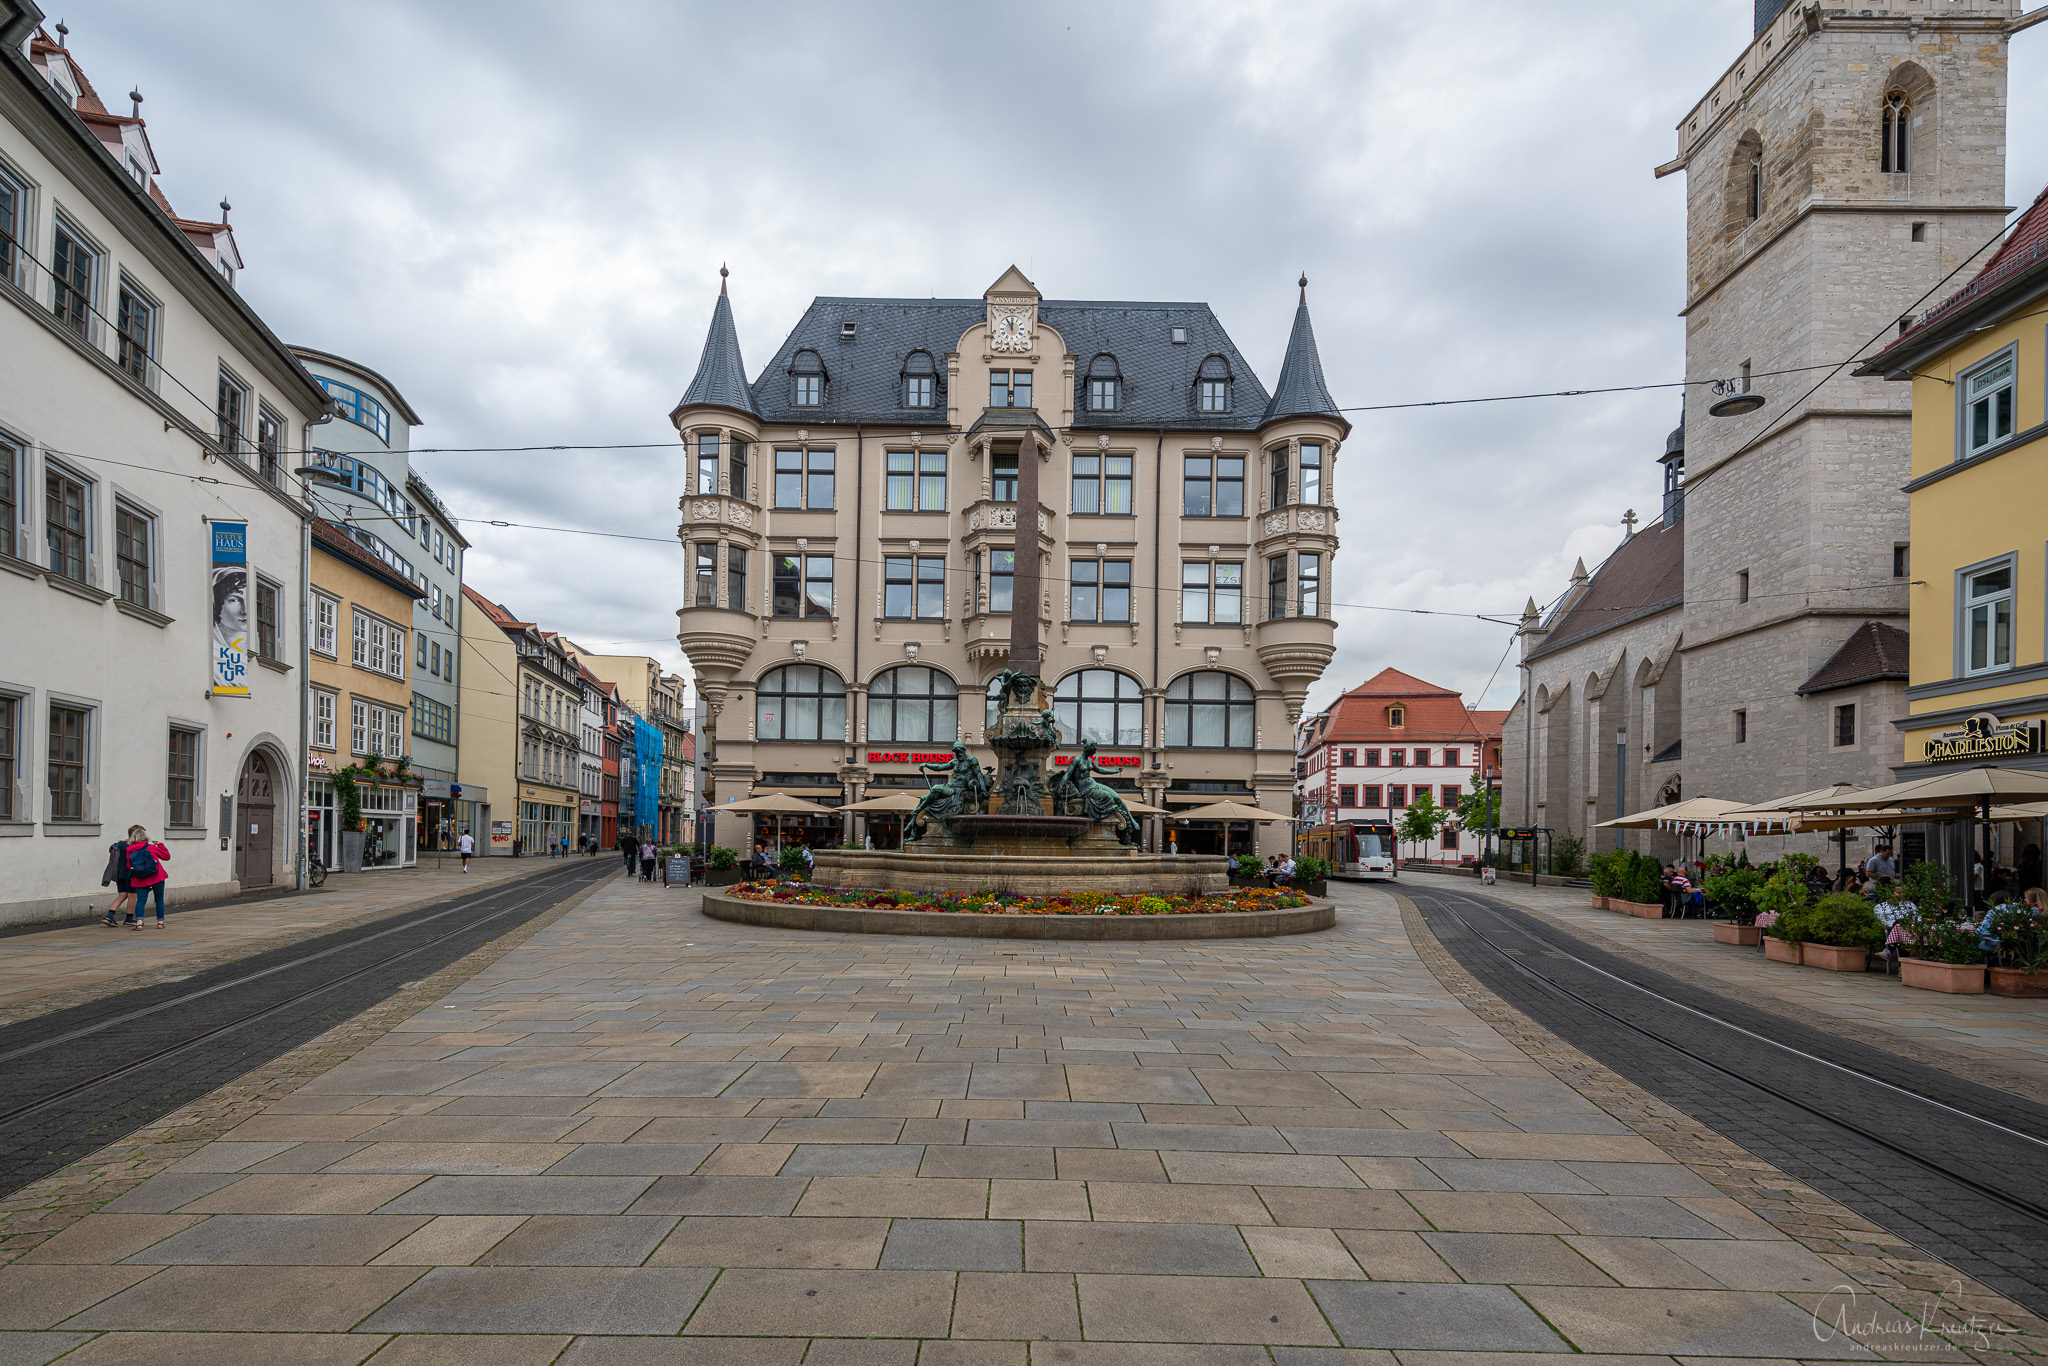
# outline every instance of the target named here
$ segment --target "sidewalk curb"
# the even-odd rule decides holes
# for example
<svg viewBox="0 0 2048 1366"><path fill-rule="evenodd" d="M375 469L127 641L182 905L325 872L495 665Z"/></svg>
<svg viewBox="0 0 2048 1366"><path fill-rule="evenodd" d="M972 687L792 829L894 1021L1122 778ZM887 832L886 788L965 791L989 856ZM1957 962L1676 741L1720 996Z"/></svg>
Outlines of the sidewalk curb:
<svg viewBox="0 0 2048 1366"><path fill-rule="evenodd" d="M210 1093L0 1200L0 1265L7 1265L115 1198L161 1172L388 1034L393 1027L452 991L568 914L618 878L616 874L598 879L532 919L316 1037Z"/></svg>
<svg viewBox="0 0 2048 1366"><path fill-rule="evenodd" d="M1993 1318L2005 1327L1991 1329L1995 1351L2039 1354L2048 1349L2048 1323L2013 1301L1940 1262L1753 1155L1708 1126L1660 1100L1521 1013L1471 976L1439 942L1411 899L1394 892L1408 938L1426 968L1457 1001L1563 1083L1702 1178L1738 1206L1834 1266L1844 1278L1897 1312L1901 1322L1918 1322L1926 1295L1941 1295L1959 1311Z"/></svg>

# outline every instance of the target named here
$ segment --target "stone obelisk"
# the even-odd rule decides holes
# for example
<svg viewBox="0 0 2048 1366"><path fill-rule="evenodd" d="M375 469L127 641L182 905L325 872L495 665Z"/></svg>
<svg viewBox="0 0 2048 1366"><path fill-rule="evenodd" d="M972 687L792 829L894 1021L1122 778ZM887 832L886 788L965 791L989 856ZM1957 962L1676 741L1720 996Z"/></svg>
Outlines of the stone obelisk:
<svg viewBox="0 0 2048 1366"><path fill-rule="evenodd" d="M1041 675L1039 640L1040 571L1039 520L1039 459L1036 435L1026 427L1018 451L1017 488L1010 646L1007 669L1039 679ZM1035 699L1025 698L1027 705Z"/></svg>

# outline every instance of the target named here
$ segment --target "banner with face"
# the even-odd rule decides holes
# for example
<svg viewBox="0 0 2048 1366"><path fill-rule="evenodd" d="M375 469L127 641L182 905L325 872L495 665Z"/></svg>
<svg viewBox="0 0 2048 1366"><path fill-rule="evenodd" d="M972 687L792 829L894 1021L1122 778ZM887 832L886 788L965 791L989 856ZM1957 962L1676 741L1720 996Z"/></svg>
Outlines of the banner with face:
<svg viewBox="0 0 2048 1366"><path fill-rule="evenodd" d="M246 646L249 616L249 588L246 555L246 522L212 522L212 588L211 679L214 696L249 696Z"/></svg>

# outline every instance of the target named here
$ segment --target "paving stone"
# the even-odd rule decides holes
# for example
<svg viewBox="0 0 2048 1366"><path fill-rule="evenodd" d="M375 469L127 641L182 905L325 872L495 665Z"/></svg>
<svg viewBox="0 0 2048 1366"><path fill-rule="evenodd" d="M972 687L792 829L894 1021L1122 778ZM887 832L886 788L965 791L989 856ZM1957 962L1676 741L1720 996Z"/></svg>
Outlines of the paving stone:
<svg viewBox="0 0 2048 1366"><path fill-rule="evenodd" d="M631 1070L630 1064L586 1062L540 1065L500 1064L432 1089L437 1094L475 1096L562 1096L593 1095Z"/></svg>
<svg viewBox="0 0 2048 1366"><path fill-rule="evenodd" d="M909 1177L822 1177L812 1180L795 1210L800 1215L863 1217L980 1219L987 1213L988 1182L976 1180L940 1180Z"/></svg>
<svg viewBox="0 0 2048 1366"><path fill-rule="evenodd" d="M1339 1229L1336 1235L1364 1271L1375 1281L1424 1282L1457 1282L1460 1278L1417 1233L1405 1231Z"/></svg>
<svg viewBox="0 0 2048 1366"><path fill-rule="evenodd" d="M1295 1151L1327 1155L1426 1158L1463 1156L1465 1150L1442 1133L1425 1129L1346 1127L1289 1127L1279 1131Z"/></svg>
<svg viewBox="0 0 2048 1366"><path fill-rule="evenodd" d="M363 1142L552 1144L586 1121L573 1115L515 1114L492 1116L441 1113L397 1116L355 1136Z"/></svg>
<svg viewBox="0 0 2048 1366"><path fill-rule="evenodd" d="M744 1074L724 1091L724 1095L735 1097L759 1097L832 1096L857 1097L864 1093L879 1064L870 1062L850 1062L774 1063L753 1063Z"/></svg>
<svg viewBox="0 0 2048 1366"><path fill-rule="evenodd" d="M393 1338L375 1359L376 1366L549 1366L572 1340L563 1335L408 1335Z"/></svg>
<svg viewBox="0 0 2048 1366"><path fill-rule="evenodd" d="M1326 1229L1241 1227L1239 1232L1265 1276L1304 1279L1364 1279L1366 1274L1332 1231Z"/></svg>
<svg viewBox="0 0 2048 1366"><path fill-rule="evenodd" d="M899 1119L861 1119L785 1118L777 1121L766 1137L766 1141L800 1144L828 1144L871 1145L896 1143L906 1127L906 1122Z"/></svg>
<svg viewBox="0 0 2048 1366"><path fill-rule="evenodd" d="M408 1333L674 1333L694 1308L715 1274L702 1269L602 1267L470 1267L438 1268L418 1280L362 1325L363 1330Z"/></svg>
<svg viewBox="0 0 2048 1366"><path fill-rule="evenodd" d="M1031 1340L1078 1339L1081 1334L1074 1277L1063 1274L1000 1274L961 1272L956 1290L952 1331L956 1338Z"/></svg>
<svg viewBox="0 0 2048 1366"><path fill-rule="evenodd" d="M1194 1076L1212 1101L1225 1106L1336 1106L1344 1104L1347 1099L1338 1088L1314 1073L1286 1072L1250 1072L1204 1067L1193 1068Z"/></svg>
<svg viewBox="0 0 2048 1366"><path fill-rule="evenodd" d="M1301 1283L1289 1280L1185 1276L1143 1276L1084 1274L1077 1277L1083 1327L1090 1340L1134 1342L1253 1342L1336 1346L1336 1339Z"/></svg>
<svg viewBox="0 0 2048 1366"><path fill-rule="evenodd" d="M1065 1068L1070 1096L1072 1100L1135 1103L1176 1103L1206 1105L1215 1103L1188 1067L1114 1067L1087 1065L1071 1065Z"/></svg>
<svg viewBox="0 0 2048 1366"><path fill-rule="evenodd" d="M1790 1242L1715 1241L1662 1239L1658 1246L1712 1276L1721 1285L1733 1290L1771 1290L1789 1293L1824 1293L1842 1281L1840 1270L1801 1246Z"/></svg>
<svg viewBox="0 0 2048 1366"><path fill-rule="evenodd" d="M1653 1196L1598 1196L1542 1195L1535 1197L1538 1204L1571 1226L1572 1231L1585 1234L1693 1239L1708 1239L1723 1235L1720 1229L1667 1199Z"/></svg>
<svg viewBox="0 0 2048 1366"><path fill-rule="evenodd" d="M254 1214L367 1214L431 1178L415 1175L335 1174L302 1174L298 1175L251 1175L183 1205L184 1212Z"/></svg>
<svg viewBox="0 0 2048 1366"><path fill-rule="evenodd" d="M658 1178L626 1212L637 1214L724 1215L787 1215L794 1209L807 1184L804 1178L765 1176L666 1176Z"/></svg>
<svg viewBox="0 0 2048 1366"><path fill-rule="evenodd" d="M1090 1206L1095 1220L1182 1223L1210 1220L1241 1224L1266 1224L1274 1221L1257 1194L1247 1186L1088 1182Z"/></svg>
<svg viewBox="0 0 2048 1366"><path fill-rule="evenodd" d="M1654 1239L1572 1235L1562 1240L1621 1285L1640 1288L1651 1287L1718 1289L1724 1287L1716 1278ZM1755 1248L1754 1243L1718 1242L1711 1245L1742 1252Z"/></svg>
<svg viewBox="0 0 2048 1366"><path fill-rule="evenodd" d="M1025 1222L1025 1269L1032 1272L1136 1273L1158 1275L1252 1276L1259 1271L1236 1228L1229 1225L1065 1223L1049 1221Z"/></svg>
<svg viewBox="0 0 2048 1366"><path fill-rule="evenodd" d="M685 1175L695 1172L716 1149L716 1145L608 1142L587 1142L579 1145L545 1170L550 1176L581 1175L641 1175L652 1176Z"/></svg>
<svg viewBox="0 0 2048 1366"><path fill-rule="evenodd" d="M41 1333L0 1331L0 1366L41 1366L91 1339L94 1335L87 1333Z"/></svg>
<svg viewBox="0 0 2048 1366"><path fill-rule="evenodd" d="M1057 1174L1061 1180L1103 1180L1125 1182L1162 1182L1168 1180L1159 1152L1142 1150L1075 1148L1056 1149Z"/></svg>
<svg viewBox="0 0 2048 1366"><path fill-rule="evenodd" d="M418 1230L376 1258L373 1264L407 1266L465 1265L472 1263L525 1222L527 1215L455 1215L434 1217Z"/></svg>
<svg viewBox="0 0 2048 1366"><path fill-rule="evenodd" d="M1023 1342L963 1341L926 1341L919 1345L918 1366L1028 1366L1029 1344Z"/></svg>
<svg viewBox="0 0 2048 1366"><path fill-rule="evenodd" d="M1615 1229L1580 1229L1566 1223L1532 1196L1514 1193L1458 1192L1406 1191L1405 1198L1435 1228L1446 1231L1513 1233L1609 1232Z"/></svg>
<svg viewBox="0 0 2048 1366"><path fill-rule="evenodd" d="M804 1338L732 1338L713 1340L694 1340L671 1337L591 1336L576 1338L559 1359L555 1366L798 1366L809 1344Z"/></svg>
<svg viewBox="0 0 2048 1366"><path fill-rule="evenodd" d="M1263 1126L1147 1124L1114 1124L1115 1146L1134 1149L1276 1153L1290 1153L1295 1150L1276 1130ZM1100 1144L1075 1144L1062 1146L1104 1146Z"/></svg>
<svg viewBox="0 0 2048 1366"><path fill-rule="evenodd" d="M68 1319L65 1327L156 1331L235 1332L344 1332L419 1276L417 1269L397 1267L318 1267L273 1265L256 1272L233 1266L172 1266Z"/></svg>
<svg viewBox="0 0 2048 1366"><path fill-rule="evenodd" d="M640 1064L601 1087L599 1094L605 1097L632 1096L697 1097L717 1096L747 1071L747 1065L736 1063L700 1063L650 1062Z"/></svg>
<svg viewBox="0 0 2048 1366"><path fill-rule="evenodd" d="M805 1366L913 1366L918 1361L920 1344L913 1341L893 1341L833 1338L813 1338L804 1356Z"/></svg>
<svg viewBox="0 0 2048 1366"><path fill-rule="evenodd" d="M879 1264L883 1269L1022 1272L1022 1224L1013 1220L922 1219L901 1218L894 1221Z"/></svg>
<svg viewBox="0 0 2048 1366"><path fill-rule="evenodd" d="M1118 1144L1111 1125L1105 1121L1064 1121L973 1119L967 1123L966 1144L973 1145L1110 1148Z"/></svg>
<svg viewBox="0 0 2048 1366"><path fill-rule="evenodd" d="M435 1176L418 1185L384 1207L384 1213L457 1214L621 1214L656 1183L648 1177L563 1176L488 1177Z"/></svg>
<svg viewBox="0 0 2048 1366"><path fill-rule="evenodd" d="M88 1366L271 1366L286 1360L297 1366L356 1366L389 1340L379 1335L332 1333L117 1332L100 1335L63 1360L67 1363L84 1363Z"/></svg>
<svg viewBox="0 0 2048 1366"><path fill-rule="evenodd" d="M1816 1333L1814 1316L1777 1295L1729 1291L1524 1287L1520 1293L1548 1322L1585 1352L1818 1359L1875 1359L1877 1355L1844 1336Z"/></svg>
<svg viewBox="0 0 2048 1366"><path fill-rule="evenodd" d="M993 1179L990 1183L988 1215L994 1218L1063 1220L1092 1218L1086 1183L1074 1181L1012 1180Z"/></svg>
<svg viewBox="0 0 2048 1366"><path fill-rule="evenodd" d="M31 1249L18 1259L21 1264L54 1263L85 1265L104 1265L118 1262L199 1221L201 1215L103 1214L91 1214L47 1241Z"/></svg>
<svg viewBox="0 0 2048 1366"><path fill-rule="evenodd" d="M640 1266L678 1223L676 1216L623 1216L539 1215L528 1219L476 1261L481 1265L526 1266Z"/></svg>
<svg viewBox="0 0 2048 1366"><path fill-rule="evenodd" d="M1424 1229L1430 1224L1401 1194L1389 1191L1320 1189L1282 1186L1258 1189L1273 1223L1290 1226L1360 1229Z"/></svg>
<svg viewBox="0 0 2048 1366"><path fill-rule="evenodd" d="M1426 1233L1422 1239L1467 1283L1607 1286L1614 1281L1562 1240L1544 1235L1472 1233Z"/></svg>
<svg viewBox="0 0 2048 1366"><path fill-rule="evenodd" d="M534 1143L485 1143L481 1142L441 1143L378 1142L364 1148L323 1169L329 1173L375 1173L479 1175L536 1175L547 1170L573 1150L566 1145Z"/></svg>
<svg viewBox="0 0 2048 1366"><path fill-rule="evenodd" d="M1031 1346L1030 1366L1269 1366L1271 1359L1263 1346L1227 1345L1033 1342Z"/></svg>
<svg viewBox="0 0 2048 1366"><path fill-rule="evenodd" d="M692 1335L747 1336L851 1336L944 1337L948 1331L953 1293L953 1274L940 1271L734 1269L726 1272L690 1319L686 1331Z"/></svg>
<svg viewBox="0 0 2048 1366"><path fill-rule="evenodd" d="M109 1213L161 1214L171 1212L192 1201L241 1180L240 1174L166 1171L150 1178L102 1208Z"/></svg>
<svg viewBox="0 0 2048 1366"><path fill-rule="evenodd" d="M862 1175L890 1175L913 1176L919 1174L921 1161L927 1149L921 1144L824 1144L798 1144L781 1169L781 1175L796 1177Z"/></svg>
<svg viewBox="0 0 2048 1366"><path fill-rule="evenodd" d="M1065 1067L1016 1063L974 1063L972 1069L967 1096L972 1099L1022 1099L1055 1100L1081 1099L1070 1096Z"/></svg>
<svg viewBox="0 0 2048 1366"><path fill-rule="evenodd" d="M1177 1183L1247 1185L1255 1182L1261 1185L1350 1188L1363 1188L1366 1184L1339 1157L1170 1151L1160 1155L1170 1179Z"/></svg>
<svg viewBox="0 0 2048 1366"><path fill-rule="evenodd" d="M891 1225L887 1219L692 1216L683 1220L647 1261L650 1266L744 1267L795 1269L875 1269Z"/></svg>
<svg viewBox="0 0 2048 1366"><path fill-rule="evenodd" d="M1569 1347L1513 1292L1502 1286L1385 1282L1311 1281L1307 1286L1344 1345L1362 1347L1516 1351L1521 1352L1570 1351Z"/></svg>
<svg viewBox="0 0 2048 1366"><path fill-rule="evenodd" d="M428 1221L424 1216L268 1215L217 1215L128 1257L130 1263L150 1265L324 1265L347 1266L367 1264Z"/></svg>
<svg viewBox="0 0 2048 1366"><path fill-rule="evenodd" d="M1689 1168L1674 1162L1657 1163L1562 1161L1559 1166L1591 1184L1604 1194L1622 1196L1719 1196L1714 1187Z"/></svg>
<svg viewBox="0 0 2048 1366"><path fill-rule="evenodd" d="M1050 1181L1056 1178L1055 1150L1049 1147L1013 1146L969 1146L929 1145L923 1148L917 1175L930 1178L995 1178Z"/></svg>
<svg viewBox="0 0 2048 1366"><path fill-rule="evenodd" d="M31 1330L51 1328L75 1314L136 1284L155 1272L152 1268L100 1266L26 1266L17 1264L0 1268L0 1330Z"/></svg>

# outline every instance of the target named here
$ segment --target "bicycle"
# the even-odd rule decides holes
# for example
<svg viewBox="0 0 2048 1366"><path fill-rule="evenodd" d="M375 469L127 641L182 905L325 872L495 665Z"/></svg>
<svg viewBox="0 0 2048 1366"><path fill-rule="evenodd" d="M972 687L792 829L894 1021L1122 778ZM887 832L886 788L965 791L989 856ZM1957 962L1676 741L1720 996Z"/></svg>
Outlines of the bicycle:
<svg viewBox="0 0 2048 1366"><path fill-rule="evenodd" d="M312 888L319 888L324 884L328 871L317 855L310 855L308 860L307 877L308 886Z"/></svg>

